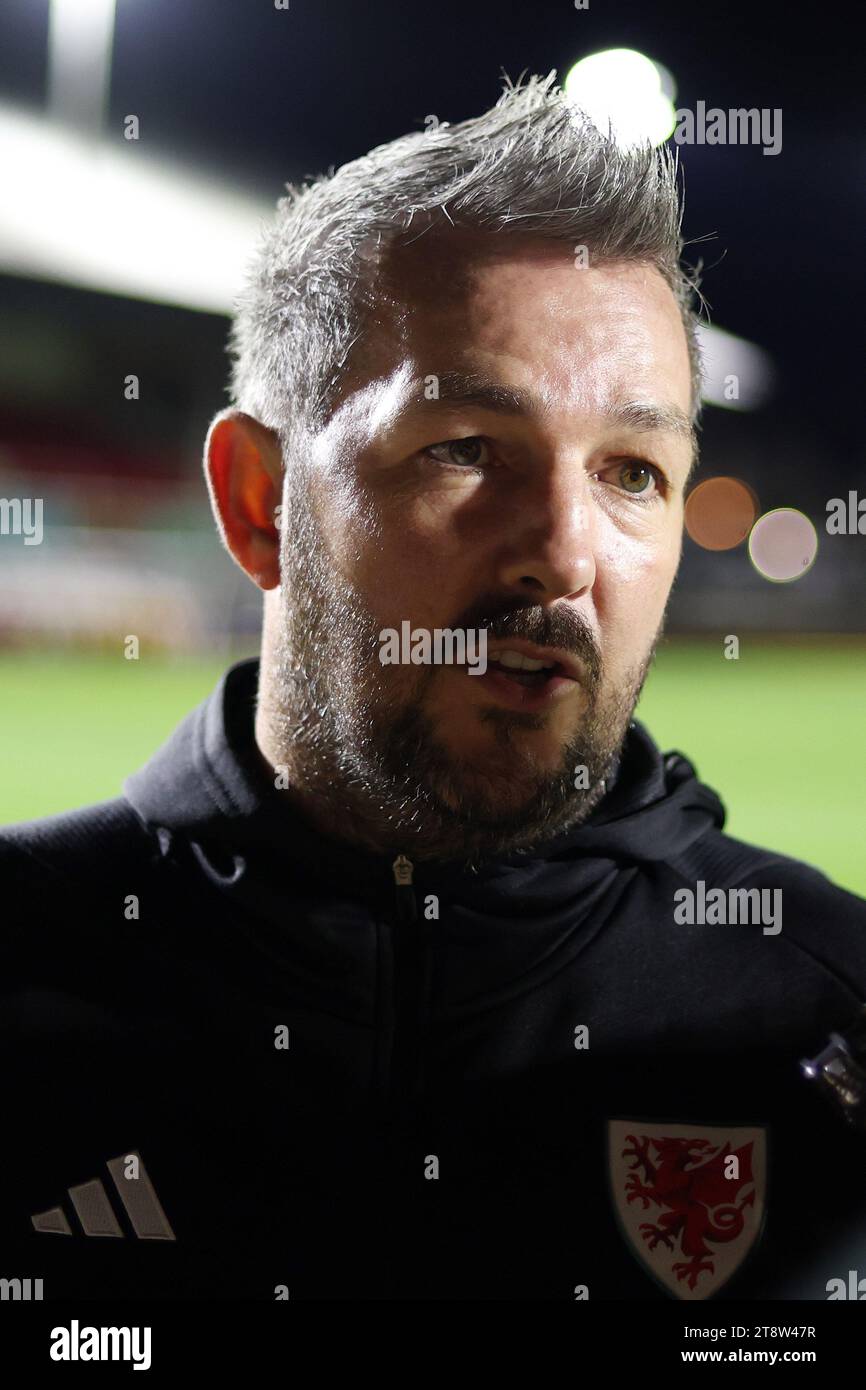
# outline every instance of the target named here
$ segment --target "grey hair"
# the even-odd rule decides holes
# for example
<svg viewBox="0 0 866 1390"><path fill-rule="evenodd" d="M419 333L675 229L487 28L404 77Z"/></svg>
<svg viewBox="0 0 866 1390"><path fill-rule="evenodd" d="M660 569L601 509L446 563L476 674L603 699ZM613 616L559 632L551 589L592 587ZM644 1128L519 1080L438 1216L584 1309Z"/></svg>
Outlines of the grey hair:
<svg viewBox="0 0 866 1390"><path fill-rule="evenodd" d="M233 361L229 391L233 404L280 433L285 445L296 431L320 429L336 405L352 348L364 335L371 248L407 243L437 222L500 234L516 233L586 246L592 263L641 262L656 267L674 293L683 321L691 366L693 423L699 420L702 366L693 296L698 292L698 270L683 267L677 156L664 146L621 149L564 96L552 73L506 86L495 106L474 119L407 134L305 185L286 185L288 196L279 199L275 220L265 229L236 305L227 349Z"/></svg>

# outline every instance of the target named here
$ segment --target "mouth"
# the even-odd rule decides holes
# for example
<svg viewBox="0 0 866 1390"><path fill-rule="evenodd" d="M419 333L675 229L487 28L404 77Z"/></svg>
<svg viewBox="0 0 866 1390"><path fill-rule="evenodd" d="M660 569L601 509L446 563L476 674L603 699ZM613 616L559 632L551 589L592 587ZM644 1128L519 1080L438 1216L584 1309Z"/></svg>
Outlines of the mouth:
<svg viewBox="0 0 866 1390"><path fill-rule="evenodd" d="M472 679L485 693L495 695L510 707L528 712L544 709L549 704L568 695L572 691L580 688L578 663L570 654L537 647L521 640L507 643L503 642L487 651L487 671L481 676L472 675ZM471 668L462 667L468 675Z"/></svg>

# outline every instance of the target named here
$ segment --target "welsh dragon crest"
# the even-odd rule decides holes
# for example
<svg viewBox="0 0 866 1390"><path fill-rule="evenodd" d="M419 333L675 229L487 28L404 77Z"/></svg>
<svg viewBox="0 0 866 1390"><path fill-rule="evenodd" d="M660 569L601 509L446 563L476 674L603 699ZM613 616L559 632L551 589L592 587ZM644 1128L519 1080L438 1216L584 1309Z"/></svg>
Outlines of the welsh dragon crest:
<svg viewBox="0 0 866 1390"><path fill-rule="evenodd" d="M766 1195L766 1135L762 1128L677 1125L618 1120L609 1122L609 1166L615 1204L624 1231L633 1251L667 1290L682 1299L700 1300L711 1296L734 1274L760 1233Z"/></svg>

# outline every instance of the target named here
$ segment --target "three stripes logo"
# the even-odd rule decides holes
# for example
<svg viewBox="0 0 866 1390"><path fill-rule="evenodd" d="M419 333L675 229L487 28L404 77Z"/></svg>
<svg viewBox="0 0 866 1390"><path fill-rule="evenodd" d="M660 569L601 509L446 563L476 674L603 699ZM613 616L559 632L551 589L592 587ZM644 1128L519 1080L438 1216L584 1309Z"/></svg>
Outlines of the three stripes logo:
<svg viewBox="0 0 866 1390"><path fill-rule="evenodd" d="M174 1241L176 1238L140 1156L135 1150L108 1161L106 1165L123 1211L135 1236L140 1239ZM125 1238L125 1233L105 1186L98 1177L67 1189L75 1219L86 1237ZM54 1235L73 1235L73 1228L63 1206L56 1206L31 1217L35 1231Z"/></svg>

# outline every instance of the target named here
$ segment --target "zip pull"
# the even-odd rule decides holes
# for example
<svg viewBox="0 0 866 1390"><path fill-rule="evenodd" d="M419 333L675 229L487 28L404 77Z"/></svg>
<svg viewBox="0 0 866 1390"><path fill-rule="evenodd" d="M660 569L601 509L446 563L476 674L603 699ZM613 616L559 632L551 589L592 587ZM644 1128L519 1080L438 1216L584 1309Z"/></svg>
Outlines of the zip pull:
<svg viewBox="0 0 866 1390"><path fill-rule="evenodd" d="M393 863L392 867L394 878L396 899L398 915L401 921L417 921L418 916L416 899L413 887L413 864L404 854L400 854Z"/></svg>

